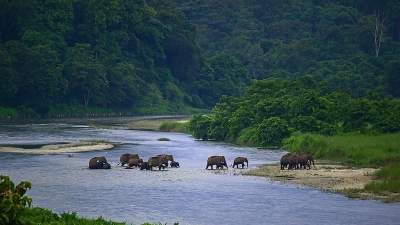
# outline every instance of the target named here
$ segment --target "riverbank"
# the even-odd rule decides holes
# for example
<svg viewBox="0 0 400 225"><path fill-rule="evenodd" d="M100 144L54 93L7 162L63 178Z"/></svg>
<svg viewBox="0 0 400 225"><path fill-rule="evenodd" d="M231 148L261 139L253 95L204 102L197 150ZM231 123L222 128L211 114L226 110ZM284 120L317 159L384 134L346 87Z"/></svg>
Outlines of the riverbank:
<svg viewBox="0 0 400 225"><path fill-rule="evenodd" d="M302 186L319 189L323 191L342 194L350 198L370 199L379 200L385 202L399 202L399 193L380 193L378 194L365 191L364 186L374 180L374 173L379 169L373 168L351 168L341 165L323 162L325 163L316 164L317 169L299 170L281 170L279 164L263 165L256 169L248 171L244 175L267 177L272 181L275 182L287 183Z"/></svg>

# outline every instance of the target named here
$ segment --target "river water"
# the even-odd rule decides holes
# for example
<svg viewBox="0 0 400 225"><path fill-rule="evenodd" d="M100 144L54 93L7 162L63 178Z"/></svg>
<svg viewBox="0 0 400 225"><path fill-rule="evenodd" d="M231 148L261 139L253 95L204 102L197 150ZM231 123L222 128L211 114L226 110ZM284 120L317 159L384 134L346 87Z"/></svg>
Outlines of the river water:
<svg viewBox="0 0 400 225"><path fill-rule="evenodd" d="M327 193L314 189L276 182L272 182L267 178L240 175L243 169L206 170L206 159L212 155L225 155L229 166L237 155L248 157L250 169L266 163L276 163L285 152L280 150L261 150L256 148L242 147L224 143L197 141L187 134L129 130L121 128L111 129L94 128L91 124L120 126L130 121L145 119L141 117L121 117L117 118L51 119L16 121L0 121L0 144L9 144L31 148L47 144L62 143L84 140L103 140L122 143L112 149L68 154L43 155L0 152L0 174L9 176L16 185L21 181L30 181L33 187L25 194L33 199L33 205L47 208L56 213L67 212L76 212L78 216L97 218L101 216L107 220L140 224L146 222L168 224L177 222L181 225L204 225L217 224L221 225L242 224L339 224L400 224L400 203L388 204L373 200L365 200L349 199L341 195ZM118 165L120 155L124 153L137 153L145 160L151 156L164 153L173 155L180 164L181 168L171 168L161 171L141 171L137 169L125 169ZM105 156L112 166L112 170L88 170L88 160L95 156ZM170 138L170 141L156 141L162 137Z"/></svg>

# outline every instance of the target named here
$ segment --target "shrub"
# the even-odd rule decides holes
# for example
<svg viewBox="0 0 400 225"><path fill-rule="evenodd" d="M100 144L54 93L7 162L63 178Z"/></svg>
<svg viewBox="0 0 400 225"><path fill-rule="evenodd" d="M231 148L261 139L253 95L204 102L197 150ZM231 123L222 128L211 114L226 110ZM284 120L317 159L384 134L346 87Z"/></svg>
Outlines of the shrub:
<svg viewBox="0 0 400 225"><path fill-rule="evenodd" d="M24 223L20 221L20 217L25 212L26 206L30 207L31 205L32 199L24 195L27 190L31 188L31 183L26 181L22 181L19 185L15 186L8 176L0 175L0 224L20 225L25 224L31 224L27 222Z"/></svg>

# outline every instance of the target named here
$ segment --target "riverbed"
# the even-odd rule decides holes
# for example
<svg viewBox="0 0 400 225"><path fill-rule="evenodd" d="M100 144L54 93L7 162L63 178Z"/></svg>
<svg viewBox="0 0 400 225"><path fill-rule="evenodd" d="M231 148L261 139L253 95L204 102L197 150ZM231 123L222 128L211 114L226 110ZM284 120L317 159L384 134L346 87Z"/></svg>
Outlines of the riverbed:
<svg viewBox="0 0 400 225"><path fill-rule="evenodd" d="M280 150L271 150L237 146L220 142L209 142L199 141L186 134L133 130L126 129L123 125L131 121L142 119L142 117L119 117L117 118L51 119L16 121L2 121L0 125L0 144L14 145L29 150L45 145L91 140L103 140L119 144L110 149L56 154L29 154L0 152L0 174L9 176L16 184L23 180L31 181L33 187L25 194L33 199L33 205L47 208L57 213L74 211L80 216L95 218L100 216L110 220L140 224L146 222L168 224L176 222L183 225L190 224L202 225L211 224L291 224L299 222L333 224L397 224L400 219L400 203L388 204L372 200L349 199L341 195L324 192L320 190L286 183L274 182L267 178L240 175L263 164L275 164L286 151ZM159 154L172 154L182 167L156 171L142 171L136 168L126 169L118 165L120 155L124 153L137 153L144 159ZM222 170L206 170L206 159L212 155L225 155L230 168ZM89 159L95 156L105 156L112 166L112 170L91 170L87 168ZM249 160L249 169L233 169L231 165L235 156L246 156ZM167 138L171 141L158 141L159 138ZM115 127L112 129L105 129L100 127Z"/></svg>

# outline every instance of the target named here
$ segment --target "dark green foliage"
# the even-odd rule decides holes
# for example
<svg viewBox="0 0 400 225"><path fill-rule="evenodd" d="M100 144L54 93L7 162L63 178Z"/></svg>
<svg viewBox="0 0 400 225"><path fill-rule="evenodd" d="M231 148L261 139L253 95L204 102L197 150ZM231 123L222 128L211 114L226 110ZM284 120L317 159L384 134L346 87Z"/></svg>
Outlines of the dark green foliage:
<svg viewBox="0 0 400 225"><path fill-rule="evenodd" d="M258 129L259 129L258 134L258 141L262 147L276 147L281 146L283 140L288 137L290 133L288 125L286 121L278 117L268 117L270 118L264 120L259 124Z"/></svg>
<svg viewBox="0 0 400 225"><path fill-rule="evenodd" d="M196 115L191 119L189 131L198 139L209 140L219 140L237 142L264 147L280 147L283 141L292 133L297 132L327 135L340 134L374 134L400 131L399 122L399 102L378 94L378 90L370 93L367 97L359 99L351 99L346 93L326 90L325 83L313 81L307 76L292 81L274 78L255 81L247 88L243 97L223 97L213 110L215 114L211 116ZM302 147L298 150L310 150L318 152L312 141L304 141L300 142L290 139L284 144L294 147ZM343 149L330 149L328 154L335 156L343 156ZM385 163L386 157L375 159ZM326 146L322 143L317 143L317 146Z"/></svg>
<svg viewBox="0 0 400 225"><path fill-rule="evenodd" d="M212 117L207 115L202 114L199 114L195 115L190 119L189 124L188 131L192 132L193 137L197 139L208 140L214 138L209 136L209 132L212 122Z"/></svg>
<svg viewBox="0 0 400 225"><path fill-rule="evenodd" d="M16 187L13 183L8 176L0 175L0 223L6 225L15 225L32 224L29 222L24 222L21 218L27 207L31 207L32 199L26 196L24 196L27 190L31 188L31 183L26 181L22 181Z"/></svg>
<svg viewBox="0 0 400 225"><path fill-rule="evenodd" d="M274 82L267 93L255 91L257 95L268 95L260 102L255 95L242 100L253 107L248 113L254 114L251 122L240 125L235 122L246 115L242 112L236 112L230 128L226 118L217 118L210 132L220 139L237 139L240 129L260 124L266 117L277 116L286 120L290 127L307 132L330 134L344 131L367 132L371 123L378 132L388 131L393 132L397 129L395 123L373 115L360 116L358 111L365 110L366 105L347 104L349 100L361 99L377 88L382 87L382 92L393 97L400 97L397 89L400 45L398 1L390 0L381 3L366 1L274 1L235 0L229 1L155 0L121 1L44 1L31 0L28 5L25 1L2 1L0 12L0 77L0 106L25 109L20 116L50 116L60 105L110 108L116 111L124 110L137 114L176 112L191 107L211 109L225 95L241 97L252 79L283 78L289 81ZM377 21L383 22L382 38L373 36ZM291 84L295 79L302 84ZM314 89L307 93L303 89ZM344 122L342 127L337 125Z"/></svg>

